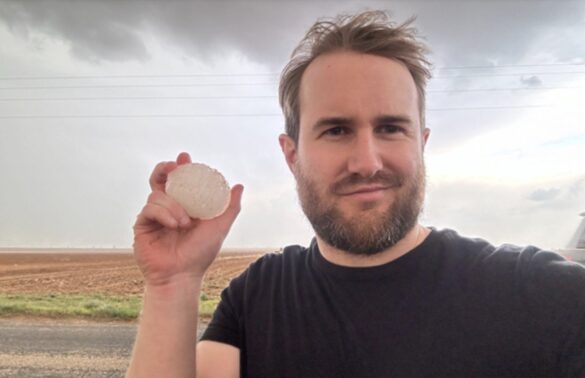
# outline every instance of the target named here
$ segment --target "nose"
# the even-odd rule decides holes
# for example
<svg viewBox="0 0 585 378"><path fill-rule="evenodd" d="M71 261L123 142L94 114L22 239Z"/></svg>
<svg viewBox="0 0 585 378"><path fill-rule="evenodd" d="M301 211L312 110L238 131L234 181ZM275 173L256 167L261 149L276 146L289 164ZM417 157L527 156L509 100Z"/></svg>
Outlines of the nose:
<svg viewBox="0 0 585 378"><path fill-rule="evenodd" d="M384 167L382 161L379 151L379 147L376 142L375 137L372 132L364 132L356 135L351 147L352 148L349 160L348 161L348 171L351 173L355 173L367 178L371 177Z"/></svg>

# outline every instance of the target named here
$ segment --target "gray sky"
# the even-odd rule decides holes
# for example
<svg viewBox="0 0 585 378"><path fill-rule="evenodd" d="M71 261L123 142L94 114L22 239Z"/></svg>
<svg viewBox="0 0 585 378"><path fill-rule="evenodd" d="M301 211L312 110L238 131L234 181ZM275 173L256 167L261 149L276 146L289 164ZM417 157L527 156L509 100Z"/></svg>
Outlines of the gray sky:
<svg viewBox="0 0 585 378"><path fill-rule="evenodd" d="M158 161L173 159L179 151L189 151L195 160L205 162L221 170L229 181L246 185L242 211L225 245L229 247L278 247L288 244L308 244L312 233L297 204L294 182L279 151L277 137L284 127L276 96L278 76L292 49L315 19L363 9L389 9L400 23L416 13L416 24L433 51L434 77L428 88L428 125L432 131L426 154L428 177L427 200L421 223L439 228L453 228L465 235L483 237L495 243L535 244L547 248L563 248L581 220L577 214L585 210L585 135L583 102L585 86L585 1L375 1L347 2L321 1L137 1L0 1L0 226L0 247L130 247L132 240L131 227L148 194L147 176Z"/></svg>

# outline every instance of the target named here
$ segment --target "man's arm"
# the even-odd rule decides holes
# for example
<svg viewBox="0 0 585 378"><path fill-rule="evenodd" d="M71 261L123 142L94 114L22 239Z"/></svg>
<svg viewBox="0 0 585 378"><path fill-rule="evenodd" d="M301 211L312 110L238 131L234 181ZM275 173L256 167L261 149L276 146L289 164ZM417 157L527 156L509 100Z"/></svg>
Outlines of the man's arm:
<svg viewBox="0 0 585 378"><path fill-rule="evenodd" d="M180 164L190 163L190 155L183 153L173 162L160 163L154 170L150 180L152 191L134 226L134 253L137 263L143 274L145 283L144 304L135 345L126 377L195 377L197 372L197 377L239 377L239 350L231 346L203 343L201 348L197 348L197 330L199 297L204 274L219 252L221 245L240 210L242 186L238 184L232 188L230 204L224 214L210 220L196 220L189 218L184 209L164 192L167 175ZM196 349L202 354L197 356Z"/></svg>
<svg viewBox="0 0 585 378"><path fill-rule="evenodd" d="M145 290L144 307L137 336L130 367L126 377L168 376L179 377L216 378L235 378L240 376L240 350L231 345L210 341L200 341L196 347L197 333L197 318L200 283L188 283L184 285L180 284L166 290ZM197 373L193 375L194 368Z"/></svg>
<svg viewBox="0 0 585 378"><path fill-rule="evenodd" d="M165 288L154 287L145 289L143 311L140 319L138 332L127 377L169 376L178 377L194 377L195 361L195 350L197 339L198 300L201 284L196 282L178 282Z"/></svg>
<svg viewBox="0 0 585 378"><path fill-rule="evenodd" d="M200 341L197 346L197 378L236 378L240 376L240 350L232 345L211 341Z"/></svg>

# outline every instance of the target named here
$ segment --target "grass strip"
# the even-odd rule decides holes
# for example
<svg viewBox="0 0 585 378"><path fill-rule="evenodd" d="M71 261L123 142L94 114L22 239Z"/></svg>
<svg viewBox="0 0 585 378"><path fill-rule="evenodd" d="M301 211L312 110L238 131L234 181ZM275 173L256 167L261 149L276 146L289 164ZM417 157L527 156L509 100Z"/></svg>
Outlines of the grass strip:
<svg viewBox="0 0 585 378"><path fill-rule="evenodd" d="M26 315L44 317L74 317L104 319L131 320L136 319L142 306L141 301L141 297L137 295L131 296L112 296L96 294L89 295L67 294L0 294L0 316Z"/></svg>
<svg viewBox="0 0 585 378"><path fill-rule="evenodd" d="M83 295L75 294L0 294L0 317L14 316L19 315L55 318L59 317L78 318L88 318L104 320L133 320L137 319L142 308L142 297L138 295L116 296L97 294L89 294ZM203 297L200 301L200 317L211 317L220 299Z"/></svg>

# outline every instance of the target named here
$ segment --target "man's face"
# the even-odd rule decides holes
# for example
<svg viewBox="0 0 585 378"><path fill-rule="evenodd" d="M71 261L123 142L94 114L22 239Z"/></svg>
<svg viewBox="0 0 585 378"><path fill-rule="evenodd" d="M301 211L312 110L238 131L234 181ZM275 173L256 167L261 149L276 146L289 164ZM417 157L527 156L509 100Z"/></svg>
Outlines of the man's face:
<svg viewBox="0 0 585 378"><path fill-rule="evenodd" d="M298 144L283 134L280 141L288 163L296 179L301 206L319 237L332 246L351 253L371 255L387 249L403 238L414 226L421 209L424 195L424 166L422 154L428 135L428 129L421 133L416 86L406 67L398 62L378 56L346 52L337 52L318 57L307 68L302 78L300 92L300 128Z"/></svg>

